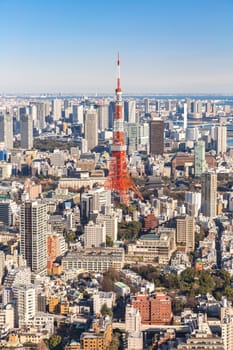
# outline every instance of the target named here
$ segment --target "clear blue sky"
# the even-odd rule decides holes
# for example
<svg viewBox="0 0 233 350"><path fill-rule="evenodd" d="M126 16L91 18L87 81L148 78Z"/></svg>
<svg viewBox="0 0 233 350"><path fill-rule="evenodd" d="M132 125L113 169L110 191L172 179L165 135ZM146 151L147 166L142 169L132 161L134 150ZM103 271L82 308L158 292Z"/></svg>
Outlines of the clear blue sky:
<svg viewBox="0 0 233 350"><path fill-rule="evenodd" d="M0 92L114 92L116 73L115 69L117 52L120 51L121 61L122 88L125 93L170 92L233 92L233 0L68 0L0 0Z"/></svg>

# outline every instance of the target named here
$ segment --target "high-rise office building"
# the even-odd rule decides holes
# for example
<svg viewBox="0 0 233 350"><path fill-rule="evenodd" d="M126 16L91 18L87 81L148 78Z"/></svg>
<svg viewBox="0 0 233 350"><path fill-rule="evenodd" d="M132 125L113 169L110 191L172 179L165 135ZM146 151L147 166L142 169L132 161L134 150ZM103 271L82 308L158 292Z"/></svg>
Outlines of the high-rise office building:
<svg viewBox="0 0 233 350"><path fill-rule="evenodd" d="M26 201L21 205L20 222L20 247L23 258L27 261L27 265L31 268L32 272L36 274L46 274L47 262L47 208L46 204L40 202L34 201Z"/></svg>
<svg viewBox="0 0 233 350"><path fill-rule="evenodd" d="M227 145L227 130L226 126L218 126L216 129L216 148L217 154L222 153L226 153Z"/></svg>
<svg viewBox="0 0 233 350"><path fill-rule="evenodd" d="M136 101L134 100L124 101L124 120L130 123L135 123L137 122L136 117Z"/></svg>
<svg viewBox="0 0 233 350"><path fill-rule="evenodd" d="M52 110L53 120L55 121L59 121L57 120L61 119L62 104L62 100L55 98L52 102Z"/></svg>
<svg viewBox="0 0 233 350"><path fill-rule="evenodd" d="M127 152L129 155L137 151L139 140L139 127L137 123L126 123L126 132L125 134L126 138Z"/></svg>
<svg viewBox="0 0 233 350"><path fill-rule="evenodd" d="M202 140L200 140L196 142L194 150L194 166L195 176L198 177L205 171L205 142Z"/></svg>
<svg viewBox="0 0 233 350"><path fill-rule="evenodd" d="M98 108L98 127L100 131L102 131L109 128L109 106L105 104L106 105L100 105Z"/></svg>
<svg viewBox="0 0 233 350"><path fill-rule="evenodd" d="M188 107L186 101L183 106L183 127L185 132L187 128L187 121L188 109L187 109Z"/></svg>
<svg viewBox="0 0 233 350"><path fill-rule="evenodd" d="M201 212L202 212L204 216L212 218L216 216L217 195L217 174L213 173L209 173L207 172L202 174L201 179L202 186L201 195Z"/></svg>
<svg viewBox="0 0 233 350"><path fill-rule="evenodd" d="M193 217L187 215L185 216L177 217L176 222L176 228L177 232L176 239L178 245L181 244L185 244L186 250L187 251L193 251L195 247L195 221Z"/></svg>
<svg viewBox="0 0 233 350"><path fill-rule="evenodd" d="M88 149L89 151L98 145L98 118L97 111L93 108L85 112L85 139L87 140L88 144Z"/></svg>
<svg viewBox="0 0 233 350"><path fill-rule="evenodd" d="M45 117L49 114L46 114L46 112L48 112L46 108L46 104L43 102L39 102L36 104L37 108L37 125L39 129L44 129L46 125Z"/></svg>
<svg viewBox="0 0 233 350"><path fill-rule="evenodd" d="M157 120L152 120L150 123L150 131L149 135L150 149L150 153L153 155L162 155L164 152L164 121L159 119L155 119Z"/></svg>
<svg viewBox="0 0 233 350"><path fill-rule="evenodd" d="M74 104L72 107L72 113L73 117L72 119L73 123L76 123L83 124L83 120L84 112L83 105Z"/></svg>
<svg viewBox="0 0 233 350"><path fill-rule="evenodd" d="M5 148L10 149L14 148L13 147L13 116L9 113L5 111L1 112L0 113L0 142L3 142L5 146Z"/></svg>
<svg viewBox="0 0 233 350"><path fill-rule="evenodd" d="M33 120L31 115L22 114L20 118L20 122L21 140L21 148L26 149L32 149L33 147Z"/></svg>
<svg viewBox="0 0 233 350"><path fill-rule="evenodd" d="M150 101L147 97L145 100L144 98L145 110L145 114L146 114L150 113L151 109L150 111Z"/></svg>
<svg viewBox="0 0 233 350"><path fill-rule="evenodd" d="M196 192L186 191L185 194L185 202L184 202L186 209L187 214L194 217L197 217L199 213L201 206L201 194L200 192Z"/></svg>

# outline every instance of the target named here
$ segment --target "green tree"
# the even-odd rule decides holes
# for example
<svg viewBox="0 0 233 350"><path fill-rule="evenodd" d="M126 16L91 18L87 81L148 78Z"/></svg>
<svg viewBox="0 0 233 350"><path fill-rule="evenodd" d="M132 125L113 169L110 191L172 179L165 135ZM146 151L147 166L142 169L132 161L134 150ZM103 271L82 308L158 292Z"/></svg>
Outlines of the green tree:
<svg viewBox="0 0 233 350"><path fill-rule="evenodd" d="M211 293L214 289L214 280L210 273L208 271L202 270L204 271L199 271L197 275L198 280L199 284L198 293L200 294L204 294Z"/></svg>
<svg viewBox="0 0 233 350"><path fill-rule="evenodd" d="M107 235L106 236L106 246L109 247L113 247L114 243L111 237Z"/></svg>
<svg viewBox="0 0 233 350"><path fill-rule="evenodd" d="M61 344L62 339L61 336L57 335L53 335L48 339L48 343L49 349L54 350L54 349L58 349Z"/></svg>
<svg viewBox="0 0 233 350"><path fill-rule="evenodd" d="M195 279L195 270L192 268L188 268L181 272L180 277L181 287L185 290L191 290L193 286Z"/></svg>
<svg viewBox="0 0 233 350"><path fill-rule="evenodd" d="M106 303L105 302L102 306L100 311L102 316L104 317L108 315L108 316L112 317L113 314L111 309L107 307Z"/></svg>

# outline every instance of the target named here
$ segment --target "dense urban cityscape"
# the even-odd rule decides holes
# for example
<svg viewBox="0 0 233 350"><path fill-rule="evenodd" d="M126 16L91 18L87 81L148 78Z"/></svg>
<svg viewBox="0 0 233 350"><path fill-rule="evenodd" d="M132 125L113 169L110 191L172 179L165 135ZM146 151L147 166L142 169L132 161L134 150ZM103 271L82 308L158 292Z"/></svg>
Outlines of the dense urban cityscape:
<svg viewBox="0 0 233 350"><path fill-rule="evenodd" d="M233 67L232 62L233 0L114 0L0 0L0 257L0 350L233 350Z"/></svg>
<svg viewBox="0 0 233 350"><path fill-rule="evenodd" d="M120 75L118 70L116 96L20 96L2 95L0 99L0 197L1 244L0 257L1 296L0 325L1 346L5 348L86 350L95 349L111 350L118 349L138 350L147 349L233 349L233 240L232 229L233 167L232 130L233 104L230 96L143 96L122 98Z"/></svg>

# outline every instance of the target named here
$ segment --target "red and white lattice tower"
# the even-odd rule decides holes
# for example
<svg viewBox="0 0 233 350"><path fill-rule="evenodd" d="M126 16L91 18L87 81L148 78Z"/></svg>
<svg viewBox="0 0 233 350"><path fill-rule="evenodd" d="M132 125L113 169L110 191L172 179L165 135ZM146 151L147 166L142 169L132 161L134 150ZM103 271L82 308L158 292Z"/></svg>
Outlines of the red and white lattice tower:
<svg viewBox="0 0 233 350"><path fill-rule="evenodd" d="M109 171L108 176L105 182L105 188L113 191L118 193L120 198L121 202L127 205L129 204L129 190L132 190L139 198L143 198L141 194L133 182L130 176L127 164L126 147L124 139L124 124L122 116L122 92L120 82L120 59L118 54L117 68L118 68L117 82L116 95L116 101L114 119L113 136L113 140L111 148L112 154L110 161Z"/></svg>

